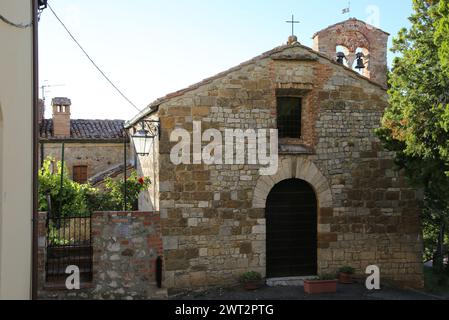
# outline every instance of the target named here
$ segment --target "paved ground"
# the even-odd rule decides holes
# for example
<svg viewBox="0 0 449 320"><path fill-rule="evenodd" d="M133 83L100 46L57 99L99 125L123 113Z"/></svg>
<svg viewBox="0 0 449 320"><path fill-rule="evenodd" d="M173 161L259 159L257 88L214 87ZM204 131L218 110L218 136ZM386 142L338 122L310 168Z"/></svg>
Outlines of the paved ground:
<svg viewBox="0 0 449 320"><path fill-rule="evenodd" d="M181 296L173 297L173 299L180 300L440 300L444 298L435 295L423 292L411 290L401 290L390 288L384 288L378 291L368 291L362 286L358 284L348 285L339 285L337 294L308 295L304 293L303 287L265 287L255 291L246 291L239 287L227 289L215 289L207 292L199 293L193 293Z"/></svg>

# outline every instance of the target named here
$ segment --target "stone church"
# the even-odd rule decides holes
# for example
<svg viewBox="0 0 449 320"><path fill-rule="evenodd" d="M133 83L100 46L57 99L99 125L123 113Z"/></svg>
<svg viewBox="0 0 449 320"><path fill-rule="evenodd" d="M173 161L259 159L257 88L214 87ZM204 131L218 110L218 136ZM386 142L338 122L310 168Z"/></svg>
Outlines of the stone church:
<svg viewBox="0 0 449 320"><path fill-rule="evenodd" d="M375 133L387 104L387 33L356 19L350 19L329 27L315 34L312 48L301 45L293 35L287 44L273 49L237 66L182 90L170 94L154 102L127 124L129 132L138 130L142 119L160 119L161 137L155 141L150 156L138 156L137 165L142 174L151 177L153 184L140 201L141 210L160 210L164 253L164 287L173 290L235 284L243 271L260 271L270 284L294 282L303 277L334 273L342 266L353 266L359 275L364 275L367 266L374 265L380 267L381 277L405 286L422 287L422 241L420 215L420 194L408 185L403 175L395 170L393 154L384 150ZM203 129L279 129L279 166L276 174L261 177L258 165L195 164L174 165L170 159L171 148L177 143L170 141L171 132L178 127L192 132L194 121L201 121ZM364 67L359 73L353 68L353 64Z"/></svg>

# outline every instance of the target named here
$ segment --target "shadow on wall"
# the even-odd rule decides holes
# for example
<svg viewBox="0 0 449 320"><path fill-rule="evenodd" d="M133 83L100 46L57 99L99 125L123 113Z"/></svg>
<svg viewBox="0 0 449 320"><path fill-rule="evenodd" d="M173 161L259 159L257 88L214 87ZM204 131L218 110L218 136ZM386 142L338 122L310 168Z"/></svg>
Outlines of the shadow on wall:
<svg viewBox="0 0 449 320"><path fill-rule="evenodd" d="M3 175L2 171L3 163L3 123L2 106L0 102L0 252L1 250L1 243L2 227L1 229L2 223L1 224L2 218L2 210L3 196L3 192L2 188L3 182L2 183ZM1 260L0 262L0 267L1 265ZM1 255L0 253L0 257L1 259Z"/></svg>
<svg viewBox="0 0 449 320"><path fill-rule="evenodd" d="M2 186L2 168L3 162L2 164L3 154L3 122L2 107L0 102L0 218L1 216L1 212Z"/></svg>

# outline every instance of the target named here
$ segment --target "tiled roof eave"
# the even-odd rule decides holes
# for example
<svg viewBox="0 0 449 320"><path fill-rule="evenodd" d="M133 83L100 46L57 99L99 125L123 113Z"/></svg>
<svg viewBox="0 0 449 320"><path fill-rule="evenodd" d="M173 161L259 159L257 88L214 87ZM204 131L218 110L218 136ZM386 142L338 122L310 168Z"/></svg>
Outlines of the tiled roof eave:
<svg viewBox="0 0 449 320"><path fill-rule="evenodd" d="M40 137L39 142L44 143L59 143L63 142L80 143L123 143L125 139L121 138L74 138L68 137L60 138L56 138L52 137L54 138L41 138ZM128 138L126 138L126 141L128 142L131 140Z"/></svg>
<svg viewBox="0 0 449 320"><path fill-rule="evenodd" d="M123 132L124 120L89 120L75 119L70 121L71 132L70 136L62 137L54 137L53 119L44 119L40 126L40 141L82 141L80 142L94 141L106 142L111 141L123 141Z"/></svg>

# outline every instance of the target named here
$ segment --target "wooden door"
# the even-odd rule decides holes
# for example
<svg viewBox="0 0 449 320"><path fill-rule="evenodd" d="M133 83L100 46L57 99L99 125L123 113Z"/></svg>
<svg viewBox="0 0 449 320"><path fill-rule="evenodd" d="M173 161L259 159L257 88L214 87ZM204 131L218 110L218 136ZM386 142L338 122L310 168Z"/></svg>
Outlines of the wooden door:
<svg viewBox="0 0 449 320"><path fill-rule="evenodd" d="M266 214L267 232L266 246L267 250L267 277L272 278L317 275L317 199L314 191L310 185L306 182L298 179L289 179L281 182L274 187L267 198Z"/></svg>

